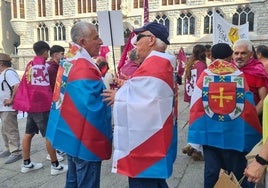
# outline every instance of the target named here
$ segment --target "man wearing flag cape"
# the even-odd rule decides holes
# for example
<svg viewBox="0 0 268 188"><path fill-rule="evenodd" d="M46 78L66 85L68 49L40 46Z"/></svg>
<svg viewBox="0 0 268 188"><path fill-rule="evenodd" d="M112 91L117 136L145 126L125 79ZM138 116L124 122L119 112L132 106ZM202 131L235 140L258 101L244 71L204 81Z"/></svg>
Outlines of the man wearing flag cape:
<svg viewBox="0 0 268 188"><path fill-rule="evenodd" d="M223 60L225 58L230 61L232 54L232 50L228 44L222 43L218 43L212 47L212 56L214 59L219 58L209 65L200 76L198 80L192 96L190 111L190 115L188 137L188 141L194 143L203 145L203 150L205 163L204 176L204 188L213 188L217 181L221 168L229 172L233 172L238 180L242 178L244 170L247 164L245 156L261 138L261 128L252 94L249 90L244 74L233 64ZM245 179L241 185L244 188L249 187L249 183Z"/></svg>
<svg viewBox="0 0 268 188"><path fill-rule="evenodd" d="M50 141L54 147L66 153L68 158L68 168L65 188L80 187L96 188L100 187L100 178L101 164L102 160L109 159L111 155L112 146L111 115L111 108L105 103L100 95L105 88L104 84L101 78L101 72L91 57L98 55L100 47L103 43L99 36L95 26L86 22L78 22L71 28L71 37L73 42L70 46L69 52L66 55L67 59L61 61L57 75L51 110L49 115L49 119L46 136Z"/></svg>
<svg viewBox="0 0 268 188"><path fill-rule="evenodd" d="M234 51L233 56L233 60L235 64L239 69L241 71L244 73L246 80L250 90L253 94L254 98L254 101L256 105L257 112L259 116L260 122L262 122L262 118L263 102L265 97L266 97L268 89L268 76L262 63L253 57L254 54L253 49L253 45L251 41L246 39L239 39L234 43L233 47Z"/></svg>
<svg viewBox="0 0 268 188"><path fill-rule="evenodd" d="M114 103L114 149L112 172L122 174L129 177L129 188L145 188L152 187L167 188L166 178L171 175L174 161L176 157L177 139L177 129L176 125L177 111L176 84L174 80L173 72L175 65L175 57L164 52L169 44L168 38L168 32L164 26L155 22L151 22L138 29L134 30L137 35L136 43L138 59L142 62L140 66L131 77L119 88L114 97L114 92L110 90L105 90L103 94L110 103Z"/></svg>

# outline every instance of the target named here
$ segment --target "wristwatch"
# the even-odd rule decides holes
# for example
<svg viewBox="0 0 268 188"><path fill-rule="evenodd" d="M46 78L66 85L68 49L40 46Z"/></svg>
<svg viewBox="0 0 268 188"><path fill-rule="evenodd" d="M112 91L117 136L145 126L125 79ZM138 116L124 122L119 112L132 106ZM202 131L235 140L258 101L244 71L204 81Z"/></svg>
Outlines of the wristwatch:
<svg viewBox="0 0 268 188"><path fill-rule="evenodd" d="M264 165L268 165L268 161L263 158L259 156L259 155L258 153L255 157L256 160L259 164Z"/></svg>

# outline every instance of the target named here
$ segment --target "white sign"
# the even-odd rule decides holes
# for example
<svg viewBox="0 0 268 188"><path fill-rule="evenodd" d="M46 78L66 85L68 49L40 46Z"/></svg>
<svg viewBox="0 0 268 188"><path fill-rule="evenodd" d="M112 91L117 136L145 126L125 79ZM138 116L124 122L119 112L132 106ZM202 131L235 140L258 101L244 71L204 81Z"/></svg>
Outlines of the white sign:
<svg viewBox="0 0 268 188"><path fill-rule="evenodd" d="M225 19L221 17L218 13L214 12L213 15L213 44L222 43L226 43L230 45L231 46L233 46L234 42L238 40L239 39L249 39L248 34L249 36L249 26L248 22L244 24L239 26L228 23Z"/></svg>
<svg viewBox="0 0 268 188"><path fill-rule="evenodd" d="M100 11L98 12L97 12L100 35L100 36L103 41L104 45L111 46L119 46L124 45L124 32L123 25L122 12L120 11Z"/></svg>

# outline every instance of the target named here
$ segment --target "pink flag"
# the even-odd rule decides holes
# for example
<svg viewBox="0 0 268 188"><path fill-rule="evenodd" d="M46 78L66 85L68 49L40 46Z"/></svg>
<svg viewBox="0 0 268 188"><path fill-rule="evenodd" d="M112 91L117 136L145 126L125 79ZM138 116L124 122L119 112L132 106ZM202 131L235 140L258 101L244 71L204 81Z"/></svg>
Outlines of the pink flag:
<svg viewBox="0 0 268 188"><path fill-rule="evenodd" d="M132 50L134 47L131 43L131 39L135 36L135 33L133 32L131 32L126 44L123 51L119 62L117 68L119 74L120 72L121 67L125 64L125 63L127 59L127 55L128 51Z"/></svg>
<svg viewBox="0 0 268 188"><path fill-rule="evenodd" d="M101 46L100 50L99 55L105 58L106 60L106 55L109 51L110 53L110 50L108 46Z"/></svg>
<svg viewBox="0 0 268 188"><path fill-rule="evenodd" d="M178 76L182 76L184 72L185 66L185 64L187 60L187 58L184 51L182 47L181 47L177 56L178 68Z"/></svg>
<svg viewBox="0 0 268 188"><path fill-rule="evenodd" d="M149 22L149 11L148 0L144 0L144 24Z"/></svg>

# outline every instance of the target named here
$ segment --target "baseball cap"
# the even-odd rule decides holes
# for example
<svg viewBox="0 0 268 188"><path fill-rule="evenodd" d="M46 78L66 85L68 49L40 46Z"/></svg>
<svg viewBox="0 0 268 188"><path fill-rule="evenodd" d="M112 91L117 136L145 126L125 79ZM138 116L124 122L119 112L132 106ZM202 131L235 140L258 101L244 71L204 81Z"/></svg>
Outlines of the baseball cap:
<svg viewBox="0 0 268 188"><path fill-rule="evenodd" d="M9 55L4 53L0 53L0 61L11 61L11 59Z"/></svg>
<svg viewBox="0 0 268 188"><path fill-rule="evenodd" d="M224 59L231 56L233 53L233 51L229 45L225 43L219 43L214 45L213 45L211 49L211 56L215 59Z"/></svg>
<svg viewBox="0 0 268 188"><path fill-rule="evenodd" d="M145 31L149 31L158 38L164 42L168 45L171 43L168 40L169 34L165 26L156 22L149 22L149 23L144 25L144 26L140 28L134 29L134 32L137 34Z"/></svg>

